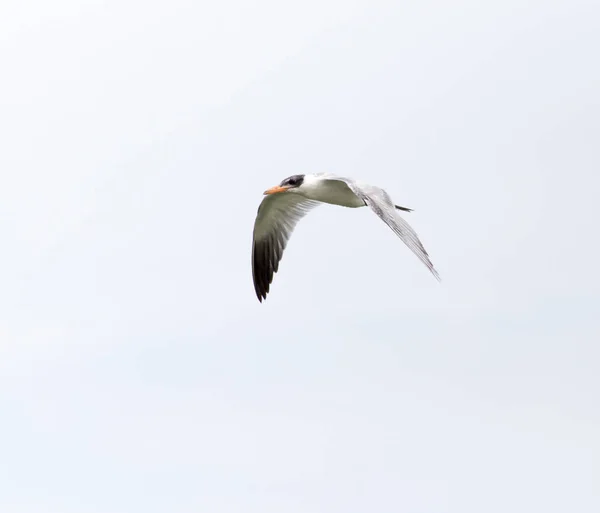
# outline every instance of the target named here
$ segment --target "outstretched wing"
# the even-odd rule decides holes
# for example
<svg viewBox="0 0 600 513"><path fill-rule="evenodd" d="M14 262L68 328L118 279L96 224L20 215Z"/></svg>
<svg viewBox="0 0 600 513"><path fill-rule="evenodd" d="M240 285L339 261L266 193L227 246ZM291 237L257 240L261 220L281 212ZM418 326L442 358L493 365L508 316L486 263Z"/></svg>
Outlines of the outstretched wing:
<svg viewBox="0 0 600 513"><path fill-rule="evenodd" d="M340 177L335 177L336 180L342 181L360 198L389 226L430 271L438 281L441 281L438 273L430 259L428 254L416 233L412 228L398 213L395 205L385 190L377 187Z"/></svg>
<svg viewBox="0 0 600 513"><path fill-rule="evenodd" d="M319 204L319 202L307 199L297 194L289 193L279 193L265 196L259 207L254 226L252 252L252 273L255 290L259 301L266 299L273 278L273 274L277 272L285 247L298 221Z"/></svg>

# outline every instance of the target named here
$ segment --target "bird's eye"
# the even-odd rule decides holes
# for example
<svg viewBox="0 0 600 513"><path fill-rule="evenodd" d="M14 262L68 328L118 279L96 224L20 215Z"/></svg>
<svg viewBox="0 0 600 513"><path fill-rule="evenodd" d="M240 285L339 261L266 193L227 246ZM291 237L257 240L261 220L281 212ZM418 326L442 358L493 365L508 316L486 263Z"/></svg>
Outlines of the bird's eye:
<svg viewBox="0 0 600 513"><path fill-rule="evenodd" d="M281 182L281 186L298 187L303 184L303 178L305 178L301 175L294 175L287 178Z"/></svg>

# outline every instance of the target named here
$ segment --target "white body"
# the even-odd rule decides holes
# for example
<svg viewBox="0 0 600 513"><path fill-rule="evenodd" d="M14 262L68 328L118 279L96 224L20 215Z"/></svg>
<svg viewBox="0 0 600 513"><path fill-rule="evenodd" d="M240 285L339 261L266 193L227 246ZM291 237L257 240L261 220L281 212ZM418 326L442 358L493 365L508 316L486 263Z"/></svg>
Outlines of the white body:
<svg viewBox="0 0 600 513"><path fill-rule="evenodd" d="M305 175L304 181L301 187L296 190L292 189L290 192L295 192L311 200L352 208L357 208L366 206L365 202L352 191L345 182L337 180L331 180L323 179L330 175L322 174L324 175Z"/></svg>
<svg viewBox="0 0 600 513"><path fill-rule="evenodd" d="M252 270L255 289L257 296L260 301L266 298L275 272L277 272L285 247L298 221L312 209L322 203L354 208L369 206L410 249L439 281L439 276L417 234L399 214L396 209L409 210L395 205L384 189L335 175L322 173L323 174L295 175L283 181L282 184L265 191L265 197L259 207L254 227L252 253Z"/></svg>

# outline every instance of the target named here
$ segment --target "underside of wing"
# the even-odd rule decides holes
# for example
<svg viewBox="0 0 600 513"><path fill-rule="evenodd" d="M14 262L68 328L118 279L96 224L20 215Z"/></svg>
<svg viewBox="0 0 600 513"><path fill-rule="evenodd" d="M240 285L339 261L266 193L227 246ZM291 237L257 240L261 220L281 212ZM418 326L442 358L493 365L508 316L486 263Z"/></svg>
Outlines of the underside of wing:
<svg viewBox="0 0 600 513"><path fill-rule="evenodd" d="M266 195L259 207L254 227L252 251L252 274L256 295L261 302L265 299L269 291L274 275L278 270L279 264L288 241L297 223L313 208L320 203L290 193Z"/></svg>
<svg viewBox="0 0 600 513"><path fill-rule="evenodd" d="M383 189L365 184L355 182L341 177L335 178L342 181L377 214L408 247L430 271L439 282L441 278L430 259L428 254L416 233L412 228L398 213L395 205L387 193Z"/></svg>

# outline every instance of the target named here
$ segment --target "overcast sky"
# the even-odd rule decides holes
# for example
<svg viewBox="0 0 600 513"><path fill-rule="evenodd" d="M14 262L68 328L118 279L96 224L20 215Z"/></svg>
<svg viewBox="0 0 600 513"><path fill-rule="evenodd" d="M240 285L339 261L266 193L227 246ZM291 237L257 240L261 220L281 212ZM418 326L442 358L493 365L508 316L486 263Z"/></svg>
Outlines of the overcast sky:
<svg viewBox="0 0 600 513"><path fill-rule="evenodd" d="M4 0L0 9L0 237L0 511L11 513L364 513L599 512L600 506L600 246L598 233L600 180L600 8L594 0L459 2L276 1ZM441 285L372 212L323 206L306 216L293 235L266 303L259 304L253 291L250 263L252 225L263 191L291 174L325 171L355 177L386 188L397 203L416 209L406 217L418 232L442 277Z"/></svg>

